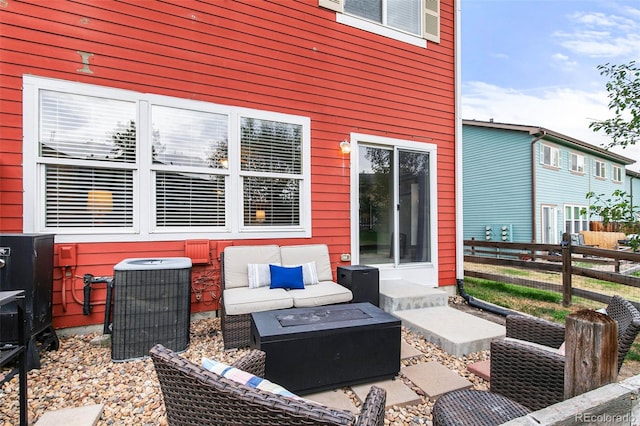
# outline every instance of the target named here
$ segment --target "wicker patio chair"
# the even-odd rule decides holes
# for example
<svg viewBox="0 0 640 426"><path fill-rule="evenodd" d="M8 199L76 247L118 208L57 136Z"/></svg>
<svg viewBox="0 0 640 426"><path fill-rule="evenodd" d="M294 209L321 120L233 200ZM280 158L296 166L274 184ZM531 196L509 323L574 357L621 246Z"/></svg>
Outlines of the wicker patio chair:
<svg viewBox="0 0 640 426"><path fill-rule="evenodd" d="M564 400L564 369L565 357L558 352L526 344L530 342L555 349L559 348L565 340L565 326L534 317L519 315L506 317L506 337L511 339L497 339L491 342L490 392L499 393L533 410L537 410ZM613 296L607 308L607 314L618 322L618 372L626 356L640 329L640 312L628 301L618 296Z"/></svg>
<svg viewBox="0 0 640 426"><path fill-rule="evenodd" d="M162 345L158 344L151 349L150 353L162 390L168 423L173 426L200 426L205 425L226 426L249 425L253 426L268 425L369 425L381 426L384 424L386 393L384 389L372 386L364 402L358 415L343 410L333 409L311 401L301 400L274 394L238 383L204 369ZM264 375L265 359L265 352L253 350L232 365L237 368L260 377Z"/></svg>

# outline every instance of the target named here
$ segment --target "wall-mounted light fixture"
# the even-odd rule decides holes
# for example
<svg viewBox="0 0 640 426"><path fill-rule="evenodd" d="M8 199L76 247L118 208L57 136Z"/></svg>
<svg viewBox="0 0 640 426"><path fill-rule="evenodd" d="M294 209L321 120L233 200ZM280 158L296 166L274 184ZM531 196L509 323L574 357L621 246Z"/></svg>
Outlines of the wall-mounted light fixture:
<svg viewBox="0 0 640 426"><path fill-rule="evenodd" d="M340 144L340 149L342 154L349 154L351 151L351 145L349 141L345 139L346 140L341 141Z"/></svg>

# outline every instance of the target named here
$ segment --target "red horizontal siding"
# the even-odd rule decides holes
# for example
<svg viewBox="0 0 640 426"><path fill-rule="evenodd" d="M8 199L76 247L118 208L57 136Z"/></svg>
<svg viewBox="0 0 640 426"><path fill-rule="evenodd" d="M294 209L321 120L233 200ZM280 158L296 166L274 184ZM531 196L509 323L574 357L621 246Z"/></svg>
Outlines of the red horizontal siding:
<svg viewBox="0 0 640 426"><path fill-rule="evenodd" d="M317 7L317 0L274 2L246 0L228 1L142 2L135 0L112 2L86 0L52 2L7 0L0 26L2 41L0 60L0 166L0 232L22 231L22 75L29 74L231 105L302 115L311 118L313 238L290 240L244 240L236 243L251 244L329 243L333 268L341 263L338 255L350 252L350 157L339 154L338 143L355 132L426 142L438 145L439 270L441 286L455 283L454 19L453 1L442 1L441 43L428 43L427 50L336 23L334 12ZM78 263L72 283L80 287L82 274L110 275L114 264L127 257L181 256L184 242L78 244ZM54 309L57 327L101 322L104 309L97 305L90 317L84 317L68 286L62 298L63 275L63 270L56 268ZM80 73L81 61L77 50L92 53L89 66L93 74ZM208 267L194 266L194 273L215 273L216 261ZM211 241L212 258L217 257L217 243ZM194 300L194 311L208 306ZM96 300L105 296L97 289Z"/></svg>

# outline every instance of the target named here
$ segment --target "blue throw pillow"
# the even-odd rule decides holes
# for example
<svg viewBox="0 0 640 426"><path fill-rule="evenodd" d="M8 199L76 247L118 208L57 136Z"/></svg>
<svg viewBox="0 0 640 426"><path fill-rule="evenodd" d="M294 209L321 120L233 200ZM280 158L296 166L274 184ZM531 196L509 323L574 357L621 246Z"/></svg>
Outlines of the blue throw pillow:
<svg viewBox="0 0 640 426"><path fill-rule="evenodd" d="M271 279L270 289L276 288L293 289L304 289L303 272L302 266L290 267L283 267L269 264Z"/></svg>

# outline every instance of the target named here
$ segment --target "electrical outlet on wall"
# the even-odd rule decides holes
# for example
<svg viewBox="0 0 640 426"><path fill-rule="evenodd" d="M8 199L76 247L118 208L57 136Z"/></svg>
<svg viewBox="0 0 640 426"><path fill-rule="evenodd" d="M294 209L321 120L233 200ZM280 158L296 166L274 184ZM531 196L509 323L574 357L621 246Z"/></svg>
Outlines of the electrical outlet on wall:
<svg viewBox="0 0 640 426"><path fill-rule="evenodd" d="M342 254L341 255L341 261L350 261L351 259L351 257L349 253L344 253Z"/></svg>

